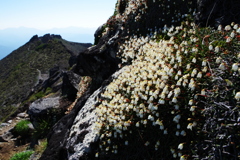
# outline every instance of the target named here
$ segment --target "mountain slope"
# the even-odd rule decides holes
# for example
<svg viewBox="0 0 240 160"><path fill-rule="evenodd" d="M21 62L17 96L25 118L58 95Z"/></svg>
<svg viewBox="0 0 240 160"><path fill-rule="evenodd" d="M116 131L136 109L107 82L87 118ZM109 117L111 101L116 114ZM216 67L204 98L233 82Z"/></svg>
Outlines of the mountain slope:
<svg viewBox="0 0 240 160"><path fill-rule="evenodd" d="M231 0L228 4L226 0L198 1L178 0L174 1L156 0L118 0L115 14L96 32L97 41L96 46L89 48L78 56L78 61L76 66L72 71L82 76L88 76L92 77L92 82L86 93L78 101L71 112L60 120L52 129L48 137L48 146L41 158L42 160L53 159L87 160L92 159L168 159L239 159L239 102L240 98L239 77L239 54L240 48L239 43L240 29L238 25L228 23L232 21L239 23L240 19L229 15L233 13L239 15L239 11L236 6L240 6L240 1ZM217 29L220 24L229 26Z"/></svg>
<svg viewBox="0 0 240 160"><path fill-rule="evenodd" d="M74 61L69 61L70 57L76 57L80 51L84 50L92 44L85 44L69 42L61 38L61 36L47 34L42 37L33 36L29 42L22 46L0 61L0 91L1 89L0 98L0 108L2 115L7 115L11 112L25 100L31 91L31 89L40 81L44 81L48 76L48 70L54 67L58 67L64 70L68 70L73 65ZM0 117L1 120L4 117Z"/></svg>

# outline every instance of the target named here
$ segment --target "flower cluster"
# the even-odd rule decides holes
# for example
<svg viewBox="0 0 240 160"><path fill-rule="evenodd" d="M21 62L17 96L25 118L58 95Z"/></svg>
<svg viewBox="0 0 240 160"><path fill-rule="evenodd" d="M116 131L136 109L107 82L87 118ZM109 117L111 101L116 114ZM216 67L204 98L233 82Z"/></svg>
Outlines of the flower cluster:
<svg viewBox="0 0 240 160"><path fill-rule="evenodd" d="M174 158L185 159L194 155L189 150L198 142L196 136L201 133L203 116L202 111L206 108L198 102L208 97L208 83L210 83L216 71L223 71L227 70L238 78L240 73L239 62L239 48L231 46L234 41L239 44L238 38L240 29L238 25L226 26L224 29L220 27L215 31L209 28L204 30L198 29L194 23L184 22L181 26L168 28L164 28L161 34L153 33L148 37L140 37L134 36L127 40L120 46L118 54L121 58L123 63L130 63L120 75L109 84L101 95L97 109L98 119L96 123L96 127L100 132L99 152L102 154L112 153L116 154L125 146L133 146L137 144L150 148L159 153L159 157L169 154ZM235 57L235 61L229 62L225 55L230 55ZM235 91L235 100L240 101L240 93ZM163 150L167 148L167 151L161 154L159 150ZM163 34L168 38L160 40ZM208 31L213 35L204 35Z"/></svg>

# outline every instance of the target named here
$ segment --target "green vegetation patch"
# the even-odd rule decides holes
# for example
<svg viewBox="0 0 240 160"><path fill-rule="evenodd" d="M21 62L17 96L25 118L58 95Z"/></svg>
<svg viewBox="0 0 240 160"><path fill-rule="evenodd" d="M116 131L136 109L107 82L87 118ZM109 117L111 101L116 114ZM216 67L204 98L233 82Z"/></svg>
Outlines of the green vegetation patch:
<svg viewBox="0 0 240 160"><path fill-rule="evenodd" d="M16 133L22 136L25 136L29 134L29 128L28 124L30 124L30 122L26 120L21 120L23 121L18 122L15 127L14 130Z"/></svg>
<svg viewBox="0 0 240 160"><path fill-rule="evenodd" d="M35 151L23 151L25 152L21 152L17 153L10 158L10 160L28 160L30 157L34 152Z"/></svg>

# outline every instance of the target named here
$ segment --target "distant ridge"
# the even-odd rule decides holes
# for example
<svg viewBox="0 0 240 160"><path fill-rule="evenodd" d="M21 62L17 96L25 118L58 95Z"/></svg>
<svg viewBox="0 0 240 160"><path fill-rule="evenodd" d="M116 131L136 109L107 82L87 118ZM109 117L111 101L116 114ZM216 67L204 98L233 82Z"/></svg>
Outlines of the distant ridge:
<svg viewBox="0 0 240 160"><path fill-rule="evenodd" d="M33 28L20 27L18 28L12 28L4 29L0 30L0 60L10 53L14 50L18 48L23 44L27 42L32 36L38 34L36 35L42 36L46 34L47 33L51 33L57 35L61 35L65 39L69 41L87 43L93 43L94 39L93 33L94 35L95 28L90 28L74 27L60 28L56 28L44 30L35 29Z"/></svg>
<svg viewBox="0 0 240 160"><path fill-rule="evenodd" d="M2 115L7 115L16 110L16 107L20 106L22 101L26 99L31 90L38 81L40 76L44 77L48 75L49 70L54 67L59 67L60 69L67 70L75 63L74 59L78 54L80 52L92 45L91 43L80 43L70 42L65 40L59 35L50 34L46 34L40 38L38 35L34 35L27 43L15 50L10 54L1 60L0 61L0 91L1 89L0 98L0 122L3 117Z"/></svg>

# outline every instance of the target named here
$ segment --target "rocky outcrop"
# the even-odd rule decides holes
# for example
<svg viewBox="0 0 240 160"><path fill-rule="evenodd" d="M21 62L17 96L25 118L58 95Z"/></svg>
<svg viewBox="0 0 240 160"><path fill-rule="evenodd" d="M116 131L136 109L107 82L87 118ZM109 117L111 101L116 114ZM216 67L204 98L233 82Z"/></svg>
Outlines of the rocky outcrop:
<svg viewBox="0 0 240 160"><path fill-rule="evenodd" d="M70 113L66 115L59 121L53 126L48 136L48 146L47 148L40 159L41 160L51 159L52 160L67 159L67 154L66 149L67 139L71 128L75 118L80 109L82 108L89 97L90 95L89 91L86 91L84 95L80 97L77 103Z"/></svg>
<svg viewBox="0 0 240 160"><path fill-rule="evenodd" d="M156 33L165 33L171 25L177 25L190 14L194 16L196 22L202 26L210 26L215 27L220 24L225 25L233 21L238 22L238 18L229 16L230 12L221 11L224 5L225 1L187 1L179 0L174 2L168 1L157 1L153 0L147 1L134 0L127 1L123 0L119 0L116 9L117 14L111 17L107 22L105 26L101 26L96 32L95 36L100 39L96 41L97 44L80 53L77 59L77 63L74 67L71 74L75 77L82 76L88 76L92 78L92 82L88 90L83 96L79 98L77 103L69 114L65 116L53 127L51 132L48 137L49 144L41 159L69 159L73 160L78 159L94 159L94 153L97 149L98 136L99 136L95 126L93 125L97 118L95 108L98 104L98 98L103 91L107 84L111 82L113 77L103 84L102 83L123 66L131 64L131 60L128 55L124 55L126 59L129 58L130 60L125 63L121 62L122 55L119 54L120 47L122 43L130 44L130 37L133 42L132 44L140 46L142 41L138 41L138 37L150 37L145 41L151 45L157 45L153 42L149 43L149 39L156 38ZM231 7L225 6L227 8L234 8L234 4L238 5L238 1L231 1ZM77 92L76 85L72 85L72 92ZM133 46L128 47L130 48L123 48L128 51L131 50ZM240 11L236 11L236 15L238 15ZM184 157L181 154L175 156ZM168 149L169 155L172 154ZM178 109L175 109L173 115ZM175 133L179 135L181 133L177 132ZM167 129L164 134L168 133ZM197 147L201 146L199 143ZM120 72L125 68L123 67ZM172 44L166 44L170 46ZM175 103L174 101L169 103ZM182 134L184 135L185 130Z"/></svg>
<svg viewBox="0 0 240 160"><path fill-rule="evenodd" d="M216 28L217 27L220 25L224 25L223 26L231 24L233 22L238 23L239 25L240 21L239 17L240 15L239 9L240 5L240 2L236 0L210 0L212 1L206 0L199 0L198 3L197 12L198 10L195 20L196 18L196 23L197 23L202 26L211 26Z"/></svg>

